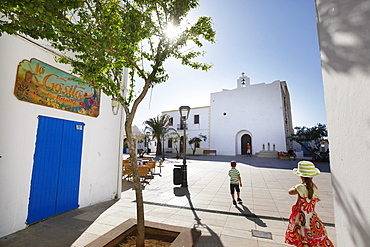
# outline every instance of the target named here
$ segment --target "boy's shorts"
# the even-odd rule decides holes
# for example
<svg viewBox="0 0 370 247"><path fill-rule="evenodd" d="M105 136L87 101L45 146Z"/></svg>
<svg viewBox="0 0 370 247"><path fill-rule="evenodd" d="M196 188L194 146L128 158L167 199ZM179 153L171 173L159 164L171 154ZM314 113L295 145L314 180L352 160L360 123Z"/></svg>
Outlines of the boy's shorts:
<svg viewBox="0 0 370 247"><path fill-rule="evenodd" d="M240 192L240 189L239 184L230 184L230 193L233 194L234 194L235 190L237 191L235 192Z"/></svg>

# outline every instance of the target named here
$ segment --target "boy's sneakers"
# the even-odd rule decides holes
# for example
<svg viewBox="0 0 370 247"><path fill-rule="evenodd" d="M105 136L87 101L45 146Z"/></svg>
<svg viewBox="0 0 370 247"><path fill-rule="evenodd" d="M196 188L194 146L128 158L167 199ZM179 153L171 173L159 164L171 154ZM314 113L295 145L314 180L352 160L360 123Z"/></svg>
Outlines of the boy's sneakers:
<svg viewBox="0 0 370 247"><path fill-rule="evenodd" d="M234 200L233 199L233 204L236 205L236 201Z"/></svg>
<svg viewBox="0 0 370 247"><path fill-rule="evenodd" d="M243 199L239 198L237 199L238 203L242 204L242 200Z"/></svg>

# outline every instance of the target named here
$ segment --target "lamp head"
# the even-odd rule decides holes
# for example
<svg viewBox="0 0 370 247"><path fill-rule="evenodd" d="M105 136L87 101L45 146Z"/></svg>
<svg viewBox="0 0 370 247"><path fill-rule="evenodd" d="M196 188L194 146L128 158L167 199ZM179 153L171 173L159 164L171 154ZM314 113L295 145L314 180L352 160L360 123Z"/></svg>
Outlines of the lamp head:
<svg viewBox="0 0 370 247"><path fill-rule="evenodd" d="M179 109L180 114L181 118L184 118L184 120L187 120L190 112L190 107L188 106L181 106Z"/></svg>

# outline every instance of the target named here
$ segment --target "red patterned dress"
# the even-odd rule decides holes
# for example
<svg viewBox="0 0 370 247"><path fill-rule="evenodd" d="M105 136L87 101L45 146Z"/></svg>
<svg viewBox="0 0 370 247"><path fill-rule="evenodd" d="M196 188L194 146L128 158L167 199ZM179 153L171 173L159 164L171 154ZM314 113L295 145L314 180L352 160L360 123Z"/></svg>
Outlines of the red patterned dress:
<svg viewBox="0 0 370 247"><path fill-rule="evenodd" d="M295 187L298 192L298 198L296 203L292 207L292 212L289 219L288 229L287 229L285 237L285 243L296 246L301 247L335 247L329 238L328 239L327 233L322 221L319 219L315 211L316 203L320 200L317 194L317 190L318 189L314 188L314 194L311 200L307 197L308 193L305 184L300 184Z"/></svg>

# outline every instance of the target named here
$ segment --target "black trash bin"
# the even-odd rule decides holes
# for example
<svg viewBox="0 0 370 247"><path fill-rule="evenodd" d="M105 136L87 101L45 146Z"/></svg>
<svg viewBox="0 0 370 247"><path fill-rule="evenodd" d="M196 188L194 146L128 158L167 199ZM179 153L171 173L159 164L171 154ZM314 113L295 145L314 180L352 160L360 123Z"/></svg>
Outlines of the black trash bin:
<svg viewBox="0 0 370 247"><path fill-rule="evenodd" d="M173 181L174 185L181 185L182 183L182 172L181 168L174 168L173 173Z"/></svg>

